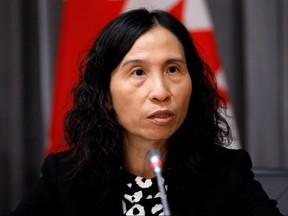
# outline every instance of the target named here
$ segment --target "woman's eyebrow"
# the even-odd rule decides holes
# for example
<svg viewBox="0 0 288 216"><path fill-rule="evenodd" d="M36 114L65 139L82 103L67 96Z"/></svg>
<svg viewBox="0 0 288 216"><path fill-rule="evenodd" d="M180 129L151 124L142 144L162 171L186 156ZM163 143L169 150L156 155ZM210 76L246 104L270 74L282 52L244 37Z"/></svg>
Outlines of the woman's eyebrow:
<svg viewBox="0 0 288 216"><path fill-rule="evenodd" d="M137 59L131 59L126 61L122 64L123 65L120 67L125 67L126 65L133 64L137 63L137 64L145 62L143 60Z"/></svg>
<svg viewBox="0 0 288 216"><path fill-rule="evenodd" d="M166 58L165 63L169 63L178 62L186 64L186 60L184 58L180 57L176 57L174 58L175 57L167 59ZM123 67L127 65L127 64L142 63L145 61L138 59L131 59L126 61L125 61L122 66Z"/></svg>
<svg viewBox="0 0 288 216"><path fill-rule="evenodd" d="M165 61L165 63L169 64L170 63L180 62L181 63L186 64L186 60L184 58L180 57L176 57L174 58L170 58Z"/></svg>

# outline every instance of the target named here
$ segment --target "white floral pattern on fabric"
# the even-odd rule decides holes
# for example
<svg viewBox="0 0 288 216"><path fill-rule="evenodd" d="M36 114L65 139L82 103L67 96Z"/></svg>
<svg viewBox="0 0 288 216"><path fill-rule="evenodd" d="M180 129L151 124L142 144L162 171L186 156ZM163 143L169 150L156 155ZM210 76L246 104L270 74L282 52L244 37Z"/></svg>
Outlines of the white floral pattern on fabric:
<svg viewBox="0 0 288 216"><path fill-rule="evenodd" d="M158 184L156 178L148 179L141 177L133 175L124 170L122 170L121 190L121 194L123 214L131 216L136 215L164 215L163 211L163 207L161 202L160 195L158 188ZM162 180L167 191L167 186L163 177Z"/></svg>
<svg viewBox="0 0 288 216"><path fill-rule="evenodd" d="M157 204L153 207L152 208L151 210L152 214L154 214L159 211L163 209L163 206L161 204Z"/></svg>
<svg viewBox="0 0 288 216"><path fill-rule="evenodd" d="M142 177L137 176L135 180L136 184L140 186L139 187L143 188L147 188L151 186L152 184L152 183L151 179L146 179Z"/></svg>
<svg viewBox="0 0 288 216"><path fill-rule="evenodd" d="M124 198L130 202L131 203L138 203L141 199L143 196L143 195L142 191L137 191L139 192L136 192L132 195L125 194L124 197Z"/></svg>
<svg viewBox="0 0 288 216"><path fill-rule="evenodd" d="M138 204L136 204L126 212L126 215L136 215L133 213L137 212L137 215L145 215L144 207Z"/></svg>

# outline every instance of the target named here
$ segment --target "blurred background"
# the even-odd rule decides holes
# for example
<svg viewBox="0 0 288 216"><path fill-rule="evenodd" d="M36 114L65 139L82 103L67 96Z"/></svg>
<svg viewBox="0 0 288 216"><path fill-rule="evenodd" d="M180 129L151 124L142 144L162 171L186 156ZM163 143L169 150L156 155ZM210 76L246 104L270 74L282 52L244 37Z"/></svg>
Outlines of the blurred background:
<svg viewBox="0 0 288 216"><path fill-rule="evenodd" d="M44 158L49 132L56 62L63 9L63 0L0 0L0 129L0 213L6 213L13 209L21 199L30 189L40 175L41 164ZM220 57L227 82L227 86L234 112L240 139L241 147L250 153L255 169L265 169L283 171L288 170L288 0L206 0L213 24Z"/></svg>

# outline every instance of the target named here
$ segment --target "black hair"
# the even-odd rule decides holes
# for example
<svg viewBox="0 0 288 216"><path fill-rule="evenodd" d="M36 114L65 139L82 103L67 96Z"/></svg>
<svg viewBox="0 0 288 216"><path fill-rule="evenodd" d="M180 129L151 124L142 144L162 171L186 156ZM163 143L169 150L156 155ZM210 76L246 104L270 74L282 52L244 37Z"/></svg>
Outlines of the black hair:
<svg viewBox="0 0 288 216"><path fill-rule="evenodd" d="M66 114L64 126L66 142L73 148L73 157L75 164L72 175L76 176L84 170L88 170L103 187L103 191L107 189L113 180L112 178L121 164L123 155L121 130L114 113L107 105L107 96L109 92L109 88L111 73L118 65L140 36L156 25L160 25L175 34L183 46L188 69L192 82L193 90L186 119L180 127L168 140L168 158L173 158L174 163L194 169L204 156L206 151L211 151L218 146L222 146L230 140L230 127L220 111L225 102L217 92L217 88L214 76L208 65L201 59L187 29L181 22L167 12L159 10L149 11L145 9L136 9L124 13L117 17L105 26L98 36L80 68L80 77L79 81L73 90L73 97L74 103L70 111Z"/></svg>

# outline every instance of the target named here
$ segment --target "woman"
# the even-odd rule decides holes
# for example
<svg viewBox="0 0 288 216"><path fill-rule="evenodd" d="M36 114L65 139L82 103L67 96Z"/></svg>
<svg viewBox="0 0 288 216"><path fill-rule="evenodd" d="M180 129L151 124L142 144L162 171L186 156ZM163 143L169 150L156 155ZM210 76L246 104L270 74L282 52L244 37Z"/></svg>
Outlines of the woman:
<svg viewBox="0 0 288 216"><path fill-rule="evenodd" d="M31 193L18 206L12 215L163 215L163 208L159 196L156 178L147 158L148 153L152 148L160 151L163 163L162 173L171 215L281 215L275 206L275 202L269 199L258 182L253 179L250 157L244 150L229 150L224 147L230 140L230 128L220 112L224 102L217 93L213 75L209 68L200 57L185 27L176 19L164 11L154 11L150 12L145 9L139 9L124 13L109 23L100 34L91 48L82 66L80 79L73 91L74 105L65 118L65 134L70 150L48 156L44 162L41 178Z"/></svg>

